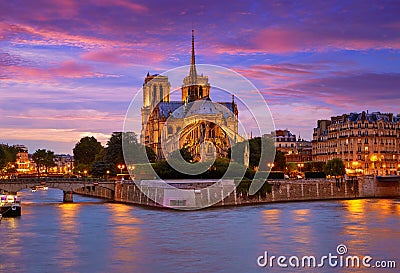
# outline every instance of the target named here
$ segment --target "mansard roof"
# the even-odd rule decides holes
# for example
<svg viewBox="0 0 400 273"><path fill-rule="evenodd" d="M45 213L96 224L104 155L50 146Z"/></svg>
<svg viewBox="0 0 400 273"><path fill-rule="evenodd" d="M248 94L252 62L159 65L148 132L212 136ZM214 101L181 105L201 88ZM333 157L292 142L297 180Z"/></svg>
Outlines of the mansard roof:
<svg viewBox="0 0 400 273"><path fill-rule="evenodd" d="M391 122L397 123L400 122L400 115L396 116L390 113L386 113L374 112L370 113L366 112L358 113L352 112L352 113L341 115L343 116L332 117L331 119L332 123L336 124L349 122L353 122L364 121L373 123L378 121Z"/></svg>

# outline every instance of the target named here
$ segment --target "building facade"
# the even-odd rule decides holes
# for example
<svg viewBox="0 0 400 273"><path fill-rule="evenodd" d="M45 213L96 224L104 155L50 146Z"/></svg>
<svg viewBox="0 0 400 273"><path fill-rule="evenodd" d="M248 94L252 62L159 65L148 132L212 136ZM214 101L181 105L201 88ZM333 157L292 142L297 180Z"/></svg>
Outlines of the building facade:
<svg viewBox="0 0 400 273"><path fill-rule="evenodd" d="M400 115L395 116L391 113L384 113L376 112L370 113L366 112L345 114L333 117L329 120L318 120L317 125L313 133L312 152L313 160L326 162L334 158L340 158L344 161L347 174L371 174L380 175L397 174L400 169Z"/></svg>
<svg viewBox="0 0 400 273"><path fill-rule="evenodd" d="M183 80L181 101L170 101L170 83L167 76L153 75L147 74L143 86L142 128L141 133L141 143L152 148L159 159L165 158L170 152L183 148L188 148L195 161L201 161L215 156L226 157L232 142L242 141L238 133L238 109L233 97L231 102L213 102L210 98L210 84L207 76L198 75L195 62L194 37L192 30L192 47L191 62L189 74Z"/></svg>
<svg viewBox="0 0 400 273"><path fill-rule="evenodd" d="M74 167L74 160L72 155L66 154L56 154L54 157L54 166L52 170L51 171L55 173L66 174L71 174Z"/></svg>
<svg viewBox="0 0 400 273"><path fill-rule="evenodd" d="M17 172L17 173L24 174L32 172L32 169L33 171L35 165L30 161L28 152L28 148L24 145L14 145L13 147L17 149L16 161L15 164Z"/></svg>
<svg viewBox="0 0 400 273"><path fill-rule="evenodd" d="M266 137L273 137L276 150L281 152L285 154L287 164L288 163L302 163L312 161L312 146L311 141L303 140L299 135L299 139L290 130L286 129L284 130L276 130Z"/></svg>

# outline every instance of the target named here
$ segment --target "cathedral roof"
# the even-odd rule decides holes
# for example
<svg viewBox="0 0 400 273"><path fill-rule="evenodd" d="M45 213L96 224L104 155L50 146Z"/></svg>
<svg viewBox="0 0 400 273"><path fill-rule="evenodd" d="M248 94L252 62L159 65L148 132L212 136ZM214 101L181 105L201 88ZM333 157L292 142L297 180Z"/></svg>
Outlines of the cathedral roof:
<svg viewBox="0 0 400 273"><path fill-rule="evenodd" d="M159 117L167 117L171 114L176 118L180 118L192 116L197 115L217 115L222 114L226 118L233 116L234 112L234 103L230 102L213 102L208 98L203 98L205 99L198 100L185 106L185 103L180 101L160 102L157 107L158 107Z"/></svg>
<svg viewBox="0 0 400 273"><path fill-rule="evenodd" d="M183 102L179 101L172 101L168 102L160 102L158 105L159 110L159 114L160 118L161 116L168 117L170 112L171 113L172 113L184 104Z"/></svg>

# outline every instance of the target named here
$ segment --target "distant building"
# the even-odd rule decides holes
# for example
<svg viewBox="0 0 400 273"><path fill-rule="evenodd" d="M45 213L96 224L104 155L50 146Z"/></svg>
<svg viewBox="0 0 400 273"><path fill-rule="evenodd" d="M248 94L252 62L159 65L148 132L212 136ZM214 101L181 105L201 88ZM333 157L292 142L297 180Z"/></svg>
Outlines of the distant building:
<svg viewBox="0 0 400 273"><path fill-rule="evenodd" d="M300 138L296 138L296 135L291 133L292 132L287 129L283 130L277 130L269 135L268 136L273 138L275 142L275 146L276 150L284 153L286 158L286 162L296 162L294 163L312 161L312 147L311 142Z"/></svg>
<svg viewBox="0 0 400 273"><path fill-rule="evenodd" d="M28 148L24 145L14 145L13 147L17 149L18 153L17 151L15 166L17 170L17 172L23 174L30 173L34 166L33 165L30 161L29 159Z"/></svg>
<svg viewBox="0 0 400 273"><path fill-rule="evenodd" d="M72 170L74 166L74 161L73 156L72 156L68 154L56 154L54 157L54 161L55 165L52 170L52 172L58 173L62 173L67 174L72 173Z"/></svg>
<svg viewBox="0 0 400 273"><path fill-rule="evenodd" d="M285 129L287 130L276 130L275 133L272 133L275 144L276 149L284 153L294 153L296 150L296 141L297 143L296 135L292 134L289 130Z"/></svg>
<svg viewBox="0 0 400 273"><path fill-rule="evenodd" d="M312 145L311 141L304 140L299 137L296 142L296 149L294 150L289 151L285 156L286 156L286 162L291 163L301 163L308 162L312 161Z"/></svg>
<svg viewBox="0 0 400 273"><path fill-rule="evenodd" d="M400 167L400 115L395 116L391 113L384 113L376 112L370 113L366 112L345 114L333 117L329 120L318 120L317 125L313 132L312 153L314 161L327 161L334 158L340 158L344 161L347 173L352 174L371 174L382 175L399 173Z"/></svg>

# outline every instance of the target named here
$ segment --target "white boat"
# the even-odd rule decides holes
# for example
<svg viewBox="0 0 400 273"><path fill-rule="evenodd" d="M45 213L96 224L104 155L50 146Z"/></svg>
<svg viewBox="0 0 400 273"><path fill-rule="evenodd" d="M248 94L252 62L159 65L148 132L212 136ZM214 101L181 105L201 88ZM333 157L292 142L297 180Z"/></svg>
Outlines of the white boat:
<svg viewBox="0 0 400 273"><path fill-rule="evenodd" d="M48 187L46 186L41 186L43 185L39 186L35 186L35 190L48 190Z"/></svg>
<svg viewBox="0 0 400 273"><path fill-rule="evenodd" d="M12 217L21 216L21 206L20 199L17 195L9 194L4 194L0 195L0 213L2 217Z"/></svg>

